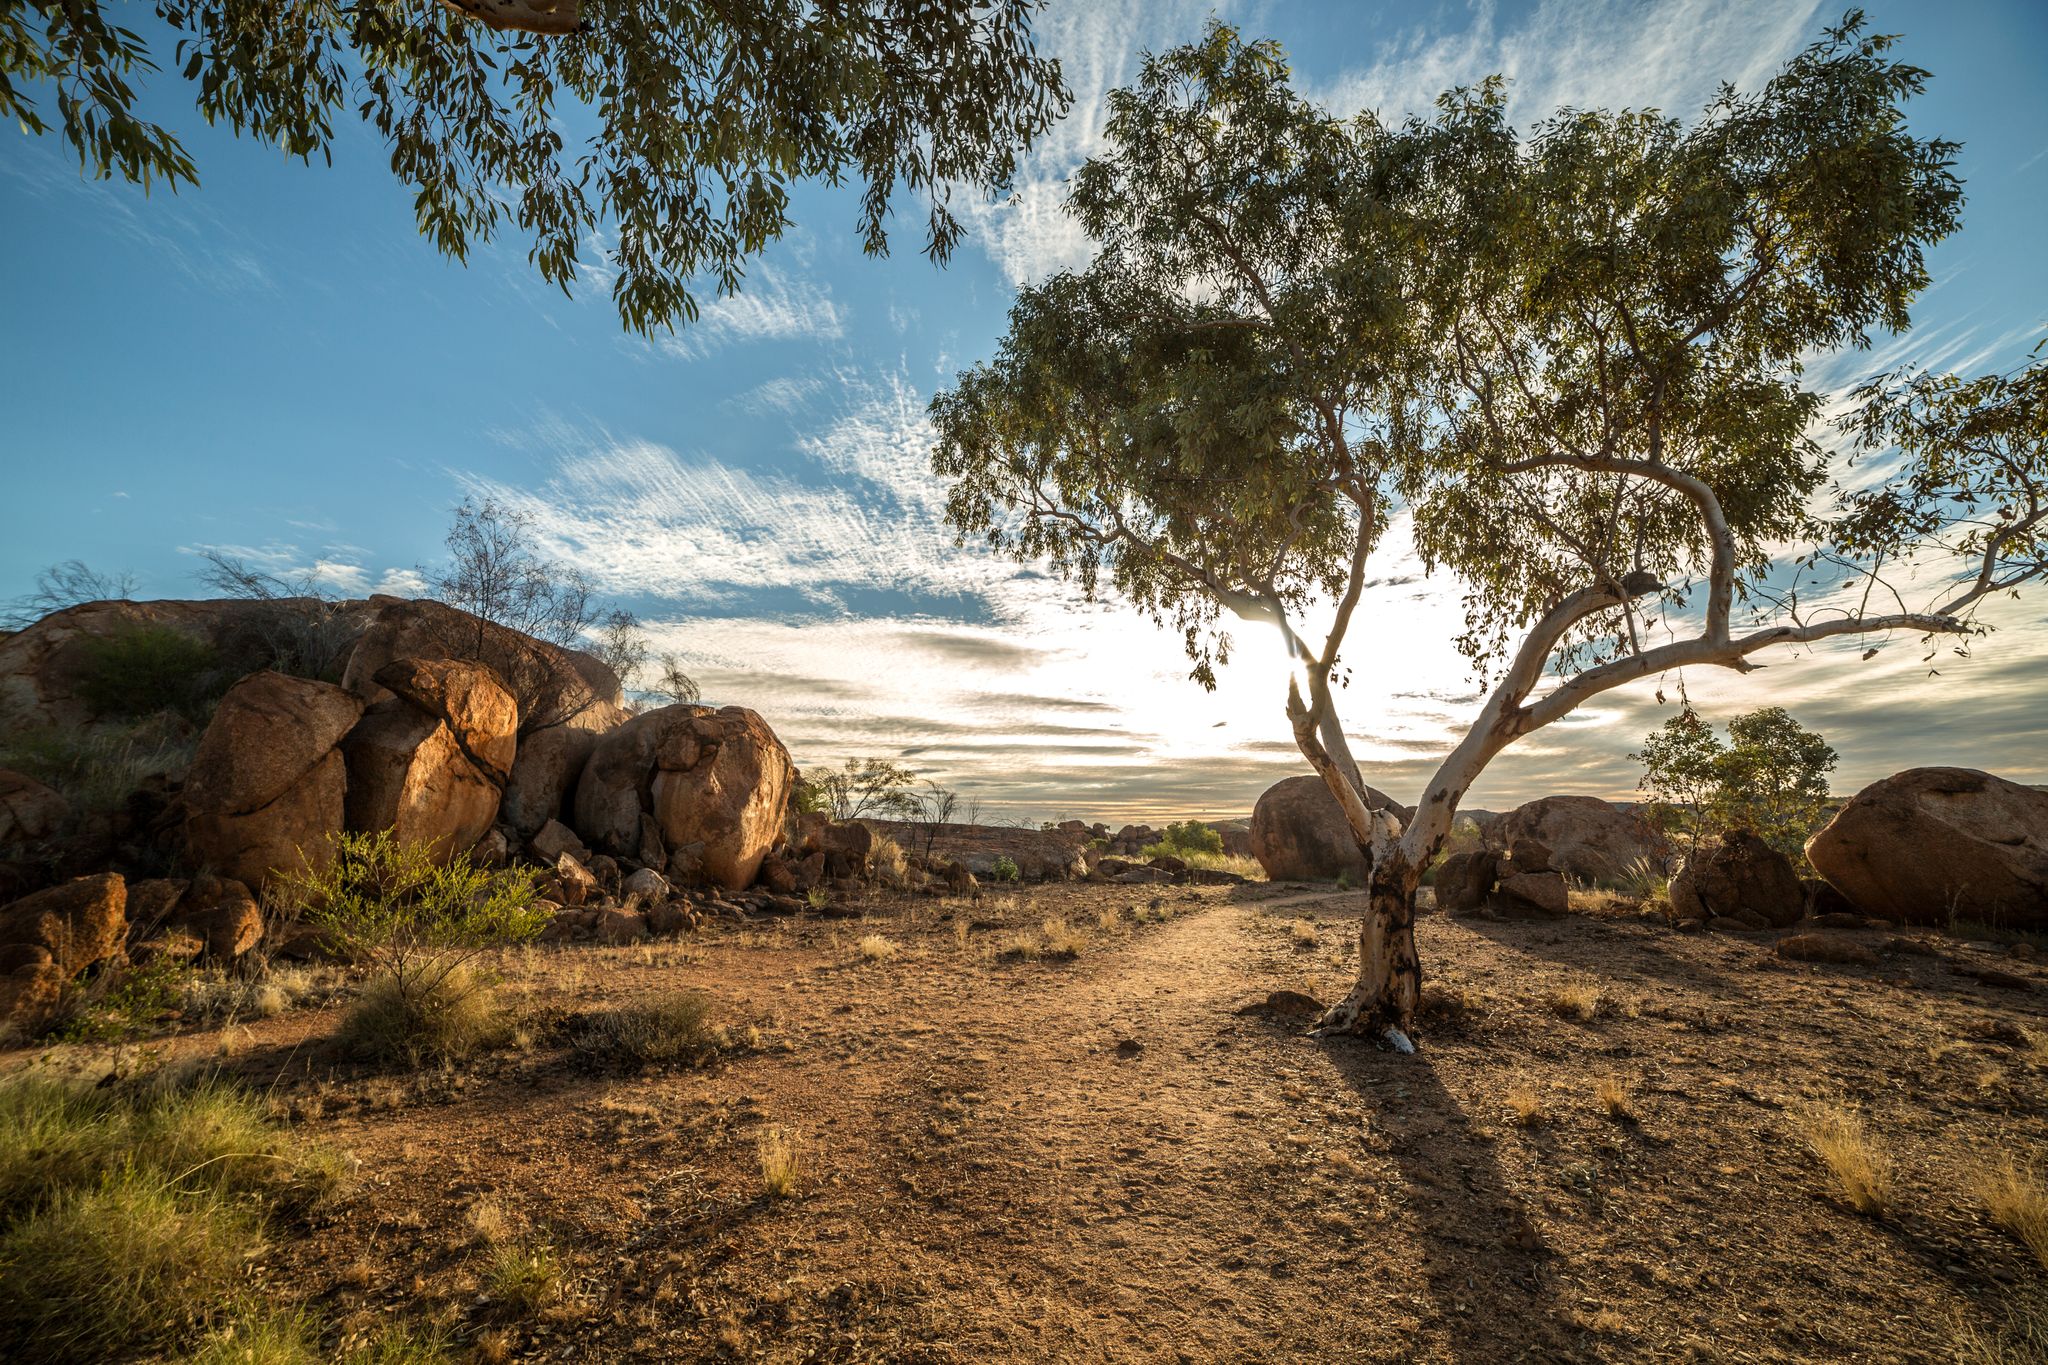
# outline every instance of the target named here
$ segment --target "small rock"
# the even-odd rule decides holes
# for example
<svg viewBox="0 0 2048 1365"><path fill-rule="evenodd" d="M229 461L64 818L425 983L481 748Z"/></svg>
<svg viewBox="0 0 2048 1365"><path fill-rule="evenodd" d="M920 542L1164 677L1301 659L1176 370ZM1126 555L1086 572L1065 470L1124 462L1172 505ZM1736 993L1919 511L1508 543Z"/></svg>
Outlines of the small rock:
<svg viewBox="0 0 2048 1365"><path fill-rule="evenodd" d="M639 897L647 903L664 899L669 895L670 888L666 879L651 867L645 867L633 873L623 881L622 890L625 895Z"/></svg>
<svg viewBox="0 0 2048 1365"><path fill-rule="evenodd" d="M1859 965L1876 965L1877 955L1858 943L1818 934L1795 934L1779 940L1775 949L1779 957L1794 960Z"/></svg>
<svg viewBox="0 0 2048 1365"><path fill-rule="evenodd" d="M1139 1055L1143 1050L1143 1044L1134 1039L1120 1039L1115 1043L1114 1051L1118 1057L1127 1059Z"/></svg>
<svg viewBox="0 0 2048 1365"><path fill-rule="evenodd" d="M599 942L615 945L643 940L650 936L646 918L638 912L610 908L597 911L594 929Z"/></svg>
<svg viewBox="0 0 2048 1365"><path fill-rule="evenodd" d="M588 869L571 853L563 852L555 861L555 880L561 904L571 907L581 907L598 891L598 882Z"/></svg>
<svg viewBox="0 0 2048 1365"><path fill-rule="evenodd" d="M529 848L542 861L553 863L565 854L572 856L581 864L587 862L591 853L577 835L559 820L548 819L529 842Z"/></svg>
<svg viewBox="0 0 2048 1365"><path fill-rule="evenodd" d="M1298 991L1282 989L1271 992L1264 1000L1244 1007L1239 1014L1263 1014L1278 1018L1301 1019L1320 1018L1327 1008L1314 997Z"/></svg>

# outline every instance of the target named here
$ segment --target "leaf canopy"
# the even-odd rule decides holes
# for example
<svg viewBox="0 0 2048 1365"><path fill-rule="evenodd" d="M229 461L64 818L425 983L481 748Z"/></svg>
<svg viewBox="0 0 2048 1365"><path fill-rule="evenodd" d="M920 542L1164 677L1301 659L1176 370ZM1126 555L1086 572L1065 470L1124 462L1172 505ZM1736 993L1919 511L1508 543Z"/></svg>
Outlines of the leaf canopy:
<svg viewBox="0 0 2048 1365"><path fill-rule="evenodd" d="M0 5L0 112L33 134L60 131L89 175L178 187L199 172L176 134L140 114L134 79L166 64L192 87L202 116L302 159L330 155L337 120L354 113L386 142L393 174L414 189L419 231L458 261L510 224L530 239L529 258L544 279L567 292L601 252L622 322L640 333L697 317L699 279L736 291L747 259L789 228L789 186L801 180L860 180L859 232L869 253L886 251L888 211L900 188L926 202L925 252L943 261L963 230L950 205L956 187L992 192L1008 184L1019 151L1054 123L1068 103L1057 62L1036 52L1030 24L1037 0L974 4L925 0L584 0L574 32L546 36L482 24L452 7L345 0L279 5L257 0L157 0L154 9L176 38L153 46L100 0L16 0Z"/></svg>

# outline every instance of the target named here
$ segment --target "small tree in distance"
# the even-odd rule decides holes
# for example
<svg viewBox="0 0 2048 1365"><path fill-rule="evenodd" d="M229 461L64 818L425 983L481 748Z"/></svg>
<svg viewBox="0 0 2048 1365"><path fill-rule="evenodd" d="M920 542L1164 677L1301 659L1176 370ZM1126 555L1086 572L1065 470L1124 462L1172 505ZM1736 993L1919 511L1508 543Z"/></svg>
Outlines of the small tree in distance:
<svg viewBox="0 0 2048 1365"><path fill-rule="evenodd" d="M1285 703L1296 745L1336 798L1369 867L1357 980L1318 1030L1367 1033L1407 1050L1422 977L1412 934L1416 892L1464 797L1495 755L1609 690L1692 666L1751 671L1764 651L1894 635L1972 636L1980 603L2048 573L2044 367L1994 382L1875 381L1850 427L1887 464L1828 496L1831 455L1810 433L1825 399L1806 385L1802 360L1909 326L1908 304L1928 280L1923 253L1959 223L1953 144L1913 136L1901 107L1926 81L1853 13L1753 94L1726 88L1691 126L1653 112L1561 111L1524 139L1506 124L1499 81L1444 94L1431 116L1394 125L1369 114L1342 122L1294 94L1282 53L1215 23L1200 42L1147 59L1138 86L1111 93L1106 151L1075 174L1069 205L1100 250L1089 269L1022 290L997 353L933 400L936 471L951 481L947 516L958 531L1098 589L1103 580L1182 635L1199 683L1229 656L1225 614L1280 631L1295 666ZM1382 656L1407 644L1358 614L1375 548L1400 524L1429 569L1466 587L1460 649L1491 686L1478 715L1423 789L1407 827L1367 795L1336 710L1353 628Z"/></svg>
<svg viewBox="0 0 2048 1365"><path fill-rule="evenodd" d="M1804 842L1820 822L1829 801L1828 775L1837 766L1837 755L1821 736L1804 728L1782 707L1764 707L1731 720L1729 744L1723 745L1707 722L1688 706L1648 737L1637 759L1646 765L1641 787L1652 799L1652 822L1680 836L1691 854L1704 840L1735 828L1747 828L1796 863L1804 862Z"/></svg>
<svg viewBox="0 0 2048 1365"><path fill-rule="evenodd" d="M72 559L53 565L38 574L34 591L12 600L0 609L0 629L22 630L53 612L90 602L123 599L132 596L136 588L135 576L126 572L107 574L94 571L82 560Z"/></svg>

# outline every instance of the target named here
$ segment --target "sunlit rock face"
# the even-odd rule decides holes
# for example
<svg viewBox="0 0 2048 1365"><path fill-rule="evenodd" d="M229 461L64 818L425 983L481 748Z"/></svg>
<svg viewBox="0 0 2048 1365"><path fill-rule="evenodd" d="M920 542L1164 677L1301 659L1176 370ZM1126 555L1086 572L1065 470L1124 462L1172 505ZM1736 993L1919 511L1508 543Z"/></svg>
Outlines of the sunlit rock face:
<svg viewBox="0 0 2048 1365"><path fill-rule="evenodd" d="M2048 793L1972 769L1934 767L1905 770L1864 788L1805 845L1809 863L1862 913L1906 922L1943 923L1954 917L2025 929L2048 926Z"/></svg>

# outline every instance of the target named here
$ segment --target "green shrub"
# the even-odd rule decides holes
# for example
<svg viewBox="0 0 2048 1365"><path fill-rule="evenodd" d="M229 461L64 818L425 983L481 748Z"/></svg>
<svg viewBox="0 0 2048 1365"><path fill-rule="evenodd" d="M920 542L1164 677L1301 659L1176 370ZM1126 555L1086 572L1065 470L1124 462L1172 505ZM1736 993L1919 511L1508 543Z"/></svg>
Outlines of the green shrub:
<svg viewBox="0 0 2048 1365"><path fill-rule="evenodd" d="M1223 854L1224 845L1221 833L1212 827L1195 819L1169 824L1165 830L1162 843L1179 854L1194 853Z"/></svg>
<svg viewBox="0 0 2048 1365"><path fill-rule="evenodd" d="M387 1059L456 1058L497 1042L511 1033L510 1020L496 1002L489 980L471 968L476 957L494 947L532 940L545 926L551 912L538 904L536 872L529 868L485 869L461 853L442 865L429 844L403 842L387 831L374 834L343 833L334 837L335 855L328 867L283 878L273 898L287 918L301 918L322 930L330 944L374 969L358 1002L343 1022L342 1039L366 1055Z"/></svg>
<svg viewBox="0 0 2048 1365"><path fill-rule="evenodd" d="M1006 855L1000 855L994 861L991 868L991 879L1000 882L1018 882L1022 876L1019 867L1015 861Z"/></svg>
<svg viewBox="0 0 2048 1365"><path fill-rule="evenodd" d="M183 1001L183 982L188 970L167 957L141 967L105 969L78 988L64 1009L64 1019L52 1032L59 1040L75 1042L113 1041L145 1033L156 1027L166 1013L177 1009Z"/></svg>
<svg viewBox="0 0 2048 1365"><path fill-rule="evenodd" d="M199 734L182 716L152 716L127 726L18 728L0 737L0 765L34 778L63 794L77 811L108 812L121 808L148 776L180 770L191 762Z"/></svg>
<svg viewBox="0 0 2048 1365"><path fill-rule="evenodd" d="M80 641L80 665L74 691L95 716L131 718L170 710L198 721L206 716L233 680L220 664L214 647L203 639L163 626L136 625Z"/></svg>

